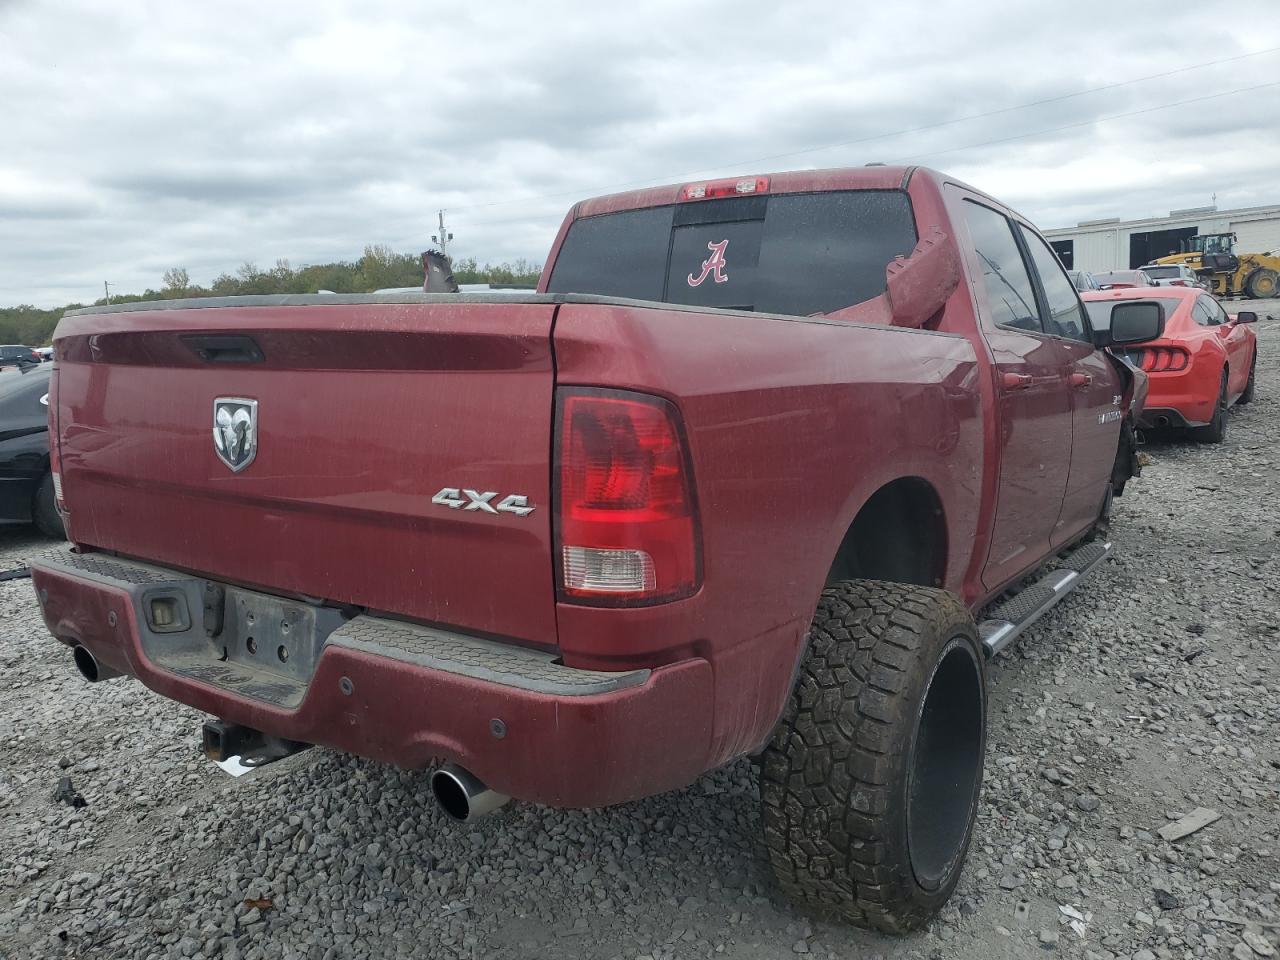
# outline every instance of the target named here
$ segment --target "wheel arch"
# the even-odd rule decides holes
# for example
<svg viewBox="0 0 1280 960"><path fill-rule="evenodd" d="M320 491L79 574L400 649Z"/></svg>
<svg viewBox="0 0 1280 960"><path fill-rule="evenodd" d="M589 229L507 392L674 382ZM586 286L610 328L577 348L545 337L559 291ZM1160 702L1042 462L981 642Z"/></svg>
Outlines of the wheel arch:
<svg viewBox="0 0 1280 960"><path fill-rule="evenodd" d="M871 579L926 586L940 586L945 582L948 545L946 518L941 498L930 480L917 476L904 476L883 484L861 505L842 538L827 573L825 584L851 579Z"/></svg>

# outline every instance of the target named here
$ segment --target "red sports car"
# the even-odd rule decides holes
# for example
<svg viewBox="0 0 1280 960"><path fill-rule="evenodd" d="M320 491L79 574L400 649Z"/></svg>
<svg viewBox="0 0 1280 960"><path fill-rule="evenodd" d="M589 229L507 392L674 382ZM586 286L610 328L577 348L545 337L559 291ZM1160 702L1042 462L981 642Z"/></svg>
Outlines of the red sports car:
<svg viewBox="0 0 1280 960"><path fill-rule="evenodd" d="M1163 305L1166 319L1162 337L1143 344L1114 351L1149 375L1149 395L1138 425L1148 428L1188 428L1195 439L1218 444L1226 434L1227 410L1232 403L1249 403L1255 391L1256 333L1248 325L1257 321L1256 313L1245 312L1229 316L1215 298L1200 289L1185 287L1137 287L1082 293L1094 329L1107 329L1111 307L1116 300L1147 300Z"/></svg>

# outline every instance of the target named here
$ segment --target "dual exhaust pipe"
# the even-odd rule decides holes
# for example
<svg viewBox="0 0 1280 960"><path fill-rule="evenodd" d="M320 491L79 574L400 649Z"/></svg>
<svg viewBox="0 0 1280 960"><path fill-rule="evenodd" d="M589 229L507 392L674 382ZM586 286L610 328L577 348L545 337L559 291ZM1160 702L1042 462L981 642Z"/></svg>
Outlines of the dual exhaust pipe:
<svg viewBox="0 0 1280 960"><path fill-rule="evenodd" d="M468 770L452 763L447 763L432 772L430 786L433 796L441 810L450 818L457 822L466 822L482 818L505 805L511 797L492 790ZM228 743L227 730L239 731L247 729L217 722L205 723L203 734L205 752L213 759L221 759L229 751L242 754L241 744L237 743L235 747ZM73 651L73 660L78 671L88 682L98 682L121 676L120 672L100 662L87 647L78 644ZM291 751L279 751L283 756Z"/></svg>

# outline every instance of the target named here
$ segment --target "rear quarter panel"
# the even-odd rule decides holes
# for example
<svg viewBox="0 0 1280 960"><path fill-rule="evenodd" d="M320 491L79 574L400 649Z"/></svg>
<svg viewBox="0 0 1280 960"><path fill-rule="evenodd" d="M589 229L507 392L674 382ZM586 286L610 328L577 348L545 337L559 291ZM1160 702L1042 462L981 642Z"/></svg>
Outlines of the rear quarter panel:
<svg viewBox="0 0 1280 960"><path fill-rule="evenodd" d="M776 720L790 686L804 635L837 548L860 507L884 484L902 477L921 477L933 487L941 501L948 538L944 585L960 593L979 526L983 462L978 363L971 341L961 336L818 320L567 303L558 311L555 339L558 384L632 389L666 396L680 408L688 435L701 518L704 582L697 595L677 603L632 610L604 610L566 604L558 605L559 640L566 662L582 666L706 655L716 671L716 753L721 761L758 744Z"/></svg>

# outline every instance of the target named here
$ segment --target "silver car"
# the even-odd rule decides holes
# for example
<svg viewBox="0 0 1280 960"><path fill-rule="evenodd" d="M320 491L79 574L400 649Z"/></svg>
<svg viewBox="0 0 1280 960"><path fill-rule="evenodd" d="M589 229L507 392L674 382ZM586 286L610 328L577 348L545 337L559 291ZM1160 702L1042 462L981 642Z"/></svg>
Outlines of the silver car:
<svg viewBox="0 0 1280 960"><path fill-rule="evenodd" d="M1179 286L1208 288L1208 285L1201 280L1194 271L1184 264L1149 264L1139 268L1144 272L1159 286Z"/></svg>

